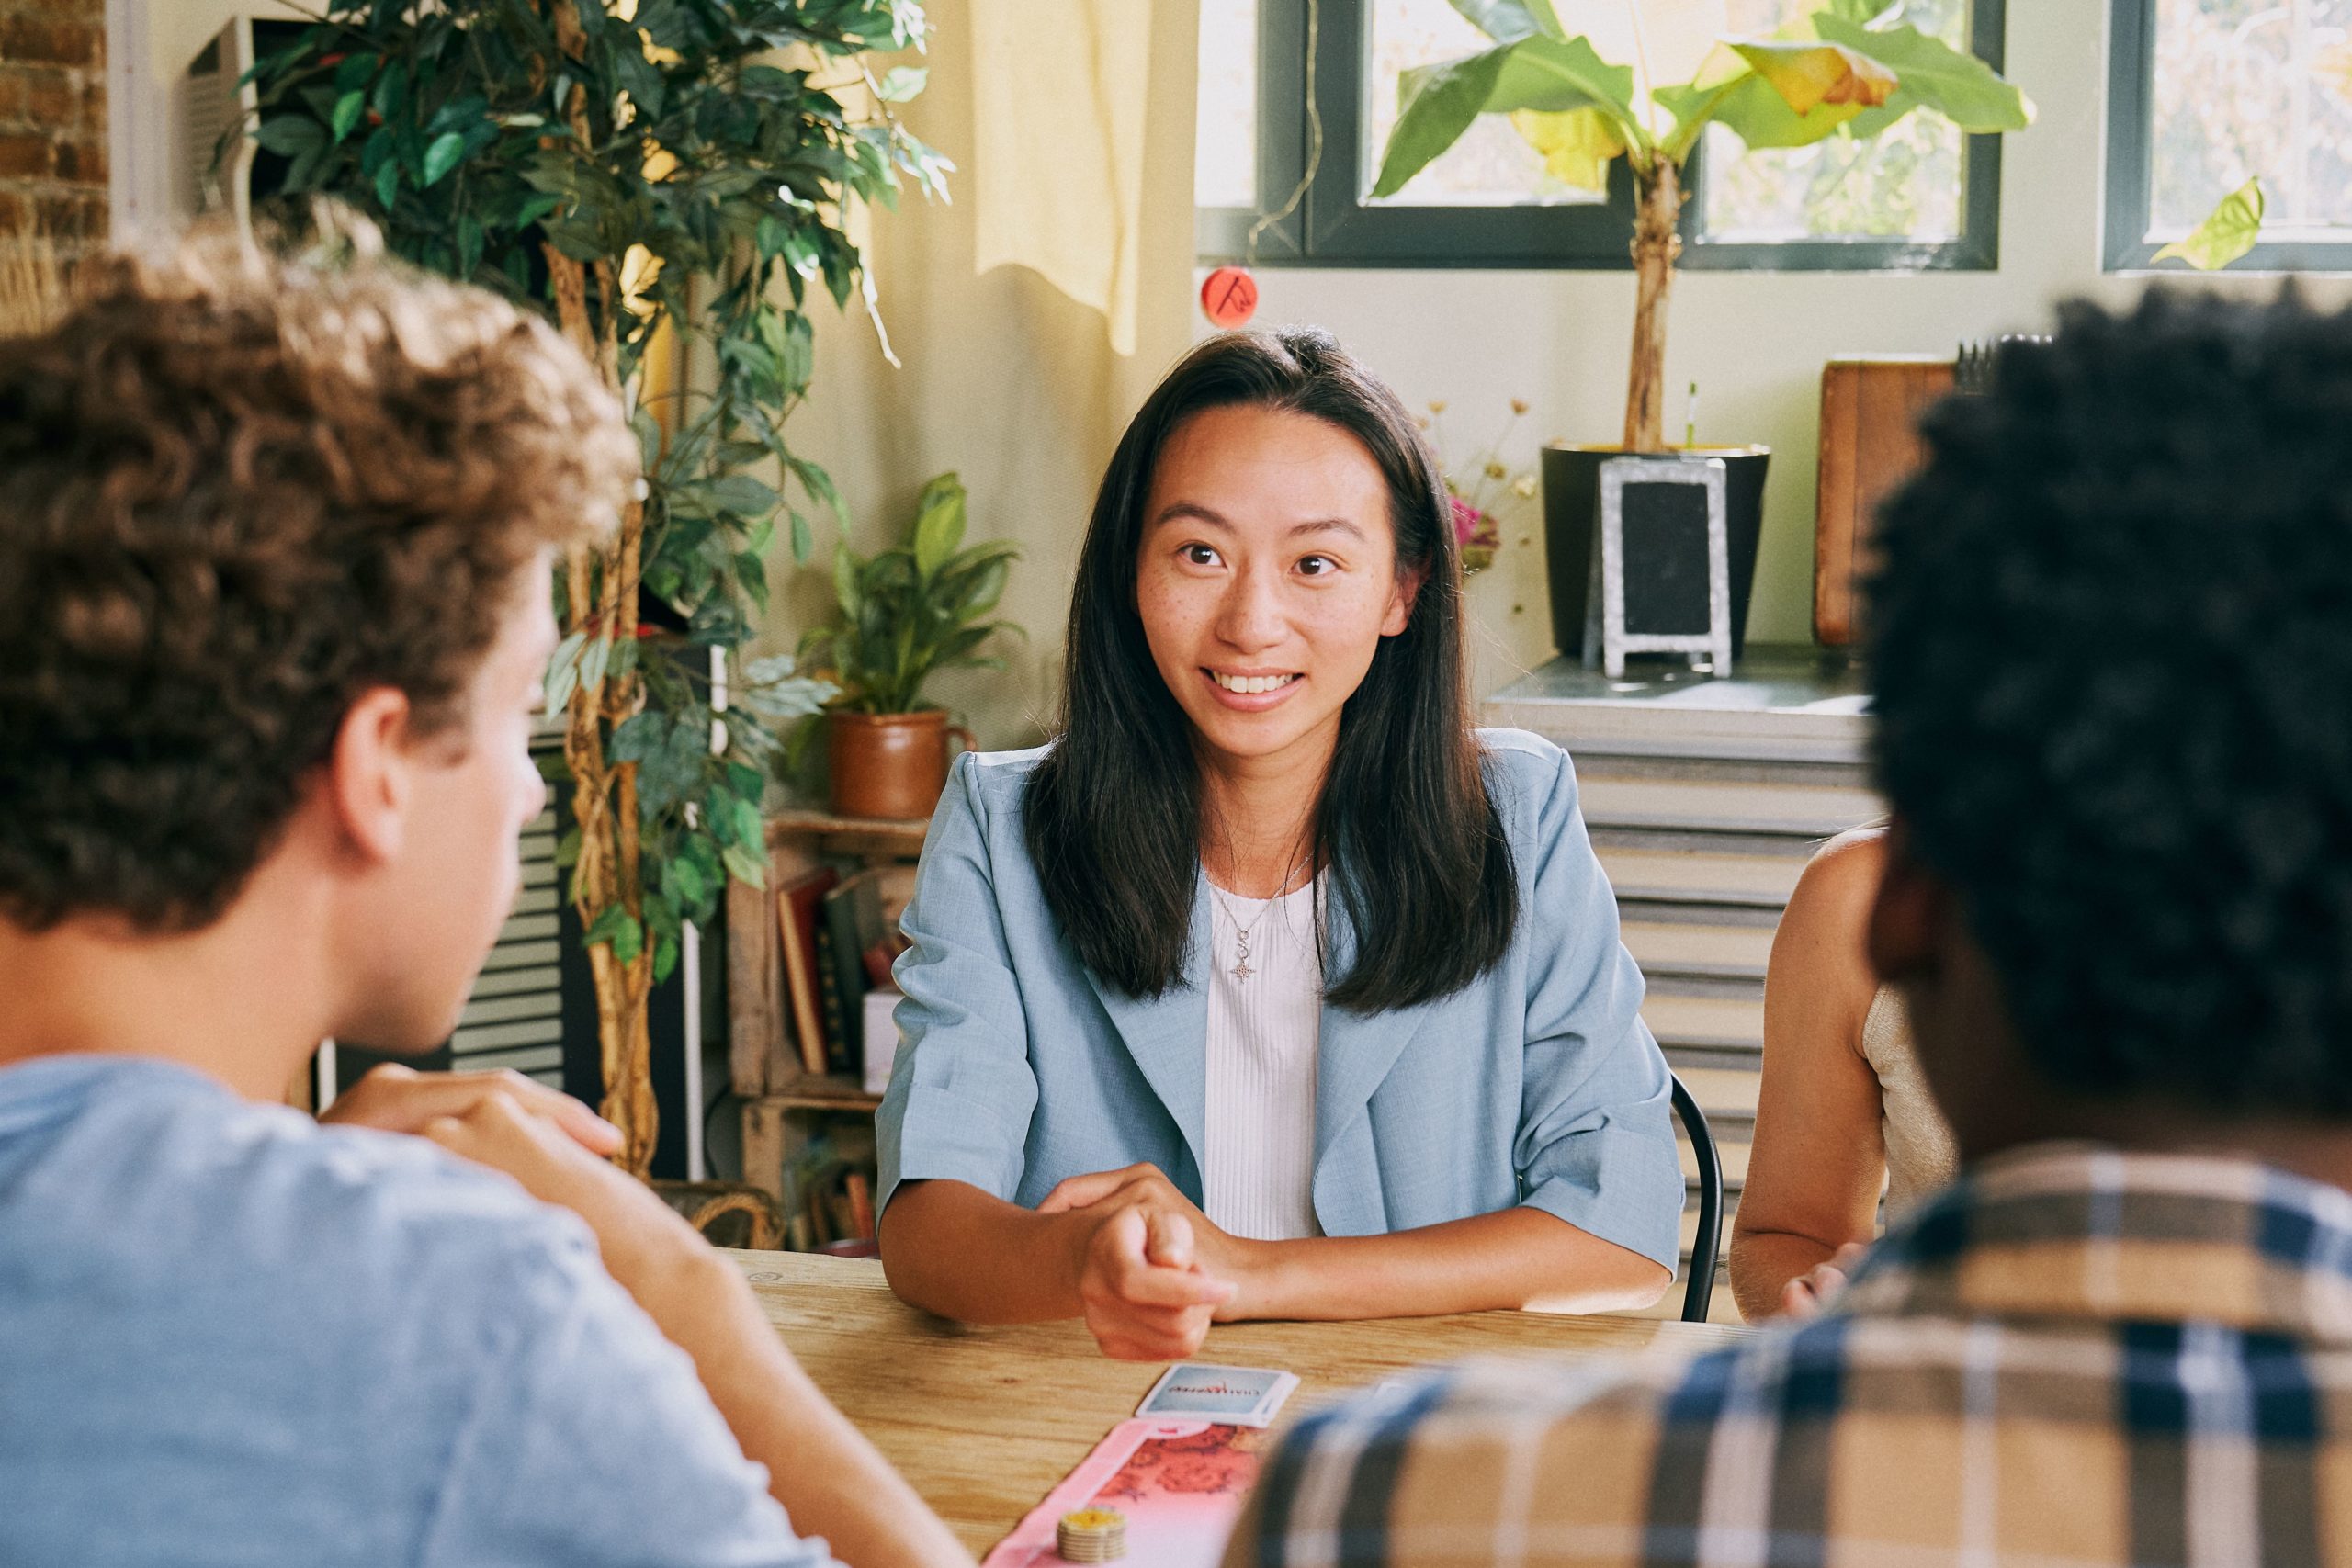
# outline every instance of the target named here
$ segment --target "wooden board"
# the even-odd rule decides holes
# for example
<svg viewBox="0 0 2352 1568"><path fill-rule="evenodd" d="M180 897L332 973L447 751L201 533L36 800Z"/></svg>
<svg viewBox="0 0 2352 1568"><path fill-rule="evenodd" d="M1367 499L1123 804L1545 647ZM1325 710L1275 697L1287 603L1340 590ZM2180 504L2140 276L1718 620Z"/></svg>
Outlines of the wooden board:
<svg viewBox="0 0 2352 1568"><path fill-rule="evenodd" d="M1819 642L1834 646L1852 643L1860 631L1856 582L1871 569L1871 541L1880 503L1917 466L1923 454L1916 429L1919 415L1951 389L1953 366L1949 359L1892 356L1840 358L1828 363L1823 376L1817 501L1815 630Z"/></svg>
<svg viewBox="0 0 2352 1568"><path fill-rule="evenodd" d="M992 1327L956 1325L907 1307L889 1292L878 1263L797 1254L740 1252L728 1254L743 1269L770 1321L818 1385L883 1452L977 1555L1010 1530L1118 1421L1128 1417L1164 1367L1106 1359L1079 1322ZM1494 1312L1440 1318L1334 1324L1256 1323L1213 1327L1200 1359L1289 1369L1302 1380L1283 1413L1285 1419L1414 1366L1478 1354L1570 1358L1660 1349L1693 1353L1737 1341L1738 1329L1630 1318Z"/></svg>

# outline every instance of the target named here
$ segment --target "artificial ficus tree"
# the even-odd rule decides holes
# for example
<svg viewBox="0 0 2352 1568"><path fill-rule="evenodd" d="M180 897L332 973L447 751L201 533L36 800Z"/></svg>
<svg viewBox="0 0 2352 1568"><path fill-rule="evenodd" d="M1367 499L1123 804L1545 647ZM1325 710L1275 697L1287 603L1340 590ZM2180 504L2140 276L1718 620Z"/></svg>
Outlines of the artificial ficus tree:
<svg viewBox="0 0 2352 1568"><path fill-rule="evenodd" d="M1900 0L1825 0L1774 37L1719 37L1688 81L1637 89L1634 68L1605 61L1589 37L1564 28L1551 0L1449 0L1495 44L1473 55L1405 72L1399 82L1400 114L1384 152L1373 195L1393 196L1485 113L1506 114L1556 178L1585 189L1605 189L1609 164L1624 158L1636 193L1632 249L1638 287L1623 444L1636 453L1663 450L1664 359L1669 292L1678 256L1685 171L1709 124L1723 124L1750 148L1796 148L1837 136L1872 138L1917 109L1939 112L1970 133L2017 131L2032 120L2031 104L1983 62L1902 21ZM1638 8L1649 0L1617 0Z"/></svg>
<svg viewBox="0 0 2352 1568"><path fill-rule="evenodd" d="M258 64L260 144L286 160L288 194L329 193L371 215L394 251L423 266L503 292L549 315L596 366L628 410L644 455L645 488L609 539L560 562L553 590L564 636L547 674L548 708L564 716L563 760L576 824L559 852L590 950L608 1117L624 1131L623 1164L643 1175L657 1141L647 1021L649 995L678 962L684 924L711 919L729 876L764 883L763 801L780 723L815 711L832 688L797 676L788 658L732 664L768 601L763 557L780 524L797 560L812 550L810 509L842 513L832 480L786 442L786 419L808 391L813 359L812 285L840 306L874 297L844 219L854 199L894 207L904 182L941 195L949 164L904 132L889 107L921 92L924 71L905 64L877 75L869 56L922 48L927 23L912 0L333 0L294 42ZM648 398L649 374L673 333L709 348L710 386Z"/></svg>

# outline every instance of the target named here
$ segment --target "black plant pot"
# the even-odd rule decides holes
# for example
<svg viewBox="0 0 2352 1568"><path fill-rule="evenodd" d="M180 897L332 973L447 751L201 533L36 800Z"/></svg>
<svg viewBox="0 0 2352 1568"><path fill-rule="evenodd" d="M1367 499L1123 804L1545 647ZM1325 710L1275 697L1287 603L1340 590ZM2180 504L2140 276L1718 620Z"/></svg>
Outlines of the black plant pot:
<svg viewBox="0 0 2352 1568"><path fill-rule="evenodd" d="M1626 454L1622 446L1553 445L1541 452L1550 598L1555 645L1566 658L1579 659L1583 648L1590 565L1598 522L1600 464ZM1770 455L1767 446L1679 447L1656 456L1666 457L1698 457L1722 458L1726 467L1727 546L1735 657L1743 649L1761 527L1764 483Z"/></svg>

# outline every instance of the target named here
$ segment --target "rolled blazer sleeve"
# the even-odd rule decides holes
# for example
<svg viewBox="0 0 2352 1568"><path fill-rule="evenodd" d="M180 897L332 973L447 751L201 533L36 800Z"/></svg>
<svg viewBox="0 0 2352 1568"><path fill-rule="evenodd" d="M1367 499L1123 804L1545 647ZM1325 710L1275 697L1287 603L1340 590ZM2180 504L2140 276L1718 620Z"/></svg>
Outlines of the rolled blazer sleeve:
<svg viewBox="0 0 2352 1568"><path fill-rule="evenodd" d="M911 945L896 960L894 977L904 997L893 1014L901 1040L876 1122L880 1207L903 1181L940 1179L962 1180L1006 1201L1013 1200L1023 1176L1028 1132L1039 1089L1029 1058L1024 1010L995 889L987 829L989 806L976 756L959 756L930 828L914 891L900 923Z"/></svg>
<svg viewBox="0 0 2352 1568"><path fill-rule="evenodd" d="M1529 899L1522 915L1529 942L1521 1111L1513 1153L1525 1204L1544 1210L1590 1234L1676 1269L1679 1259L1679 1219L1685 1190L1673 1128L1669 1076L1663 1055L1639 1012L1645 986L1638 966L1622 944L1615 898L1593 851L1578 808L1573 768L1566 752L1552 750L1550 776L1536 784L1537 818Z"/></svg>

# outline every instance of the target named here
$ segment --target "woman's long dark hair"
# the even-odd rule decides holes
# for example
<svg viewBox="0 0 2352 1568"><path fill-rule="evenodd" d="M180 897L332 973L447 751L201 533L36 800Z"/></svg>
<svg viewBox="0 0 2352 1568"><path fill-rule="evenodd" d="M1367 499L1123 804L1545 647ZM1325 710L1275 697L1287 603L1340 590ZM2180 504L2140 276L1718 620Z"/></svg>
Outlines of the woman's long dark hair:
<svg viewBox="0 0 2352 1568"><path fill-rule="evenodd" d="M1123 435L1097 496L1080 562L1067 644L1062 735L1030 779L1024 834L1051 911L1079 956L1099 977L1131 996L1159 996L1183 984L1204 823L1202 785L1189 722L1155 665L1136 605L1138 559L1153 473L1168 439L1185 420L1207 409L1240 405L1311 415L1356 437L1386 479L1398 574L1423 573L1406 630L1382 640L1363 682L1343 706L1337 749L1314 818L1317 854L1357 937L1349 972L1326 985L1329 1001L1362 1013L1417 1005L1460 990L1503 955L1519 911L1513 866L1469 724L1459 563L1449 498L1435 459L1396 396L1318 330L1222 334L1195 347L1154 391Z"/></svg>

